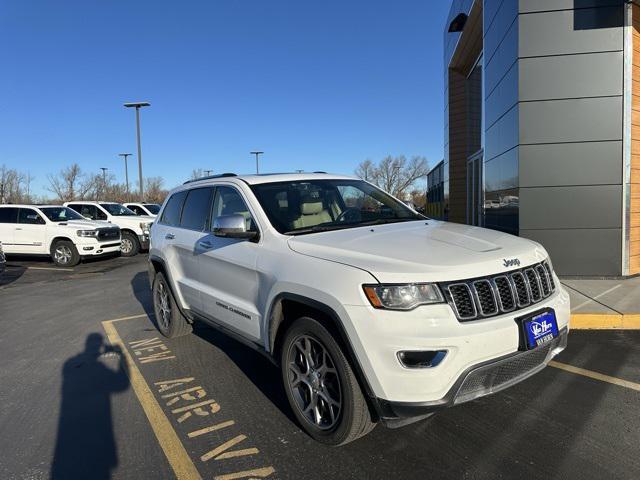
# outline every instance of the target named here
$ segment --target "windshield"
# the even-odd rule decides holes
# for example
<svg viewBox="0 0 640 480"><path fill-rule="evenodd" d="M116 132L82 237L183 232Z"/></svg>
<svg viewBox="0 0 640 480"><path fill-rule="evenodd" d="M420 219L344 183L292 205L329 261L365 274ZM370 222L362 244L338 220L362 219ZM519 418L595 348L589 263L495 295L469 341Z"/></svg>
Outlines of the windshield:
<svg viewBox="0 0 640 480"><path fill-rule="evenodd" d="M41 207L40 209L49 220L53 222L60 222L72 220L86 220L85 218L73 210L67 207Z"/></svg>
<svg viewBox="0 0 640 480"><path fill-rule="evenodd" d="M120 204L114 203L100 203L100 206L106 210L110 215L115 216L135 216L138 215L131 210Z"/></svg>
<svg viewBox="0 0 640 480"><path fill-rule="evenodd" d="M362 180L310 180L295 182L280 182L255 185L251 187L272 224L280 233L292 235L386 223L420 220L427 218L410 209L381 190Z"/></svg>
<svg viewBox="0 0 640 480"><path fill-rule="evenodd" d="M143 205L151 214L156 215L159 213L160 209L160 205L156 204L143 204Z"/></svg>

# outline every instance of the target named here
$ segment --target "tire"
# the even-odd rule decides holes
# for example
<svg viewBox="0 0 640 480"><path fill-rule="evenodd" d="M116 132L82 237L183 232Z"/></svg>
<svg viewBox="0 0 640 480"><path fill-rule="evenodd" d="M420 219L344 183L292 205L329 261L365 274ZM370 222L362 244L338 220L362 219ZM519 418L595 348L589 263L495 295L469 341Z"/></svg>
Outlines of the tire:
<svg viewBox="0 0 640 480"><path fill-rule="evenodd" d="M310 317L301 317L293 323L286 333L281 352L281 372L286 394L292 409L299 423L310 436L322 443L335 446L347 444L369 433L377 425L372 420L368 405L352 369L341 348L332 335L322 324ZM315 394L316 409L311 408Z"/></svg>
<svg viewBox="0 0 640 480"><path fill-rule="evenodd" d="M192 326L180 311L175 300L164 274L160 272L155 275L152 289L153 297L153 304L157 329L167 338L173 338L182 336L188 334L192 331Z"/></svg>
<svg viewBox="0 0 640 480"><path fill-rule="evenodd" d="M134 256L138 254L140 250L140 243L138 237L133 233L128 231L124 231L121 235L121 255L125 257L130 257Z"/></svg>
<svg viewBox="0 0 640 480"><path fill-rule="evenodd" d="M58 240L52 245L50 254L55 265L59 267L72 267L77 265L80 261L80 256L75 246L71 241L65 240Z"/></svg>

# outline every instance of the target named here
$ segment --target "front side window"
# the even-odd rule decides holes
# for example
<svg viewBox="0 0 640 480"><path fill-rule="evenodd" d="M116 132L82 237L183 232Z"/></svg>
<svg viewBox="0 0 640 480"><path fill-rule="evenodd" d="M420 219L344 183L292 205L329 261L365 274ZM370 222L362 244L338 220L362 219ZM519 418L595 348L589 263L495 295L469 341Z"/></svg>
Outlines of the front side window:
<svg viewBox="0 0 640 480"><path fill-rule="evenodd" d="M224 186L217 187L212 211L211 226L217 217L231 215L242 215L245 219L247 231L254 232L258 230L249 210L241 195L235 188Z"/></svg>
<svg viewBox="0 0 640 480"><path fill-rule="evenodd" d="M134 216L137 214L123 205L115 203L100 203L100 207L107 211L110 215L115 216Z"/></svg>
<svg viewBox="0 0 640 480"><path fill-rule="evenodd" d="M27 224L44 225L46 222L42 218L35 210L31 209L21 208L19 211L18 219L18 223L23 224Z"/></svg>
<svg viewBox="0 0 640 480"><path fill-rule="evenodd" d="M185 201L180 223L180 227L200 231L205 230L211 206L211 199L213 192L213 188L198 188L189 191Z"/></svg>
<svg viewBox="0 0 640 480"><path fill-rule="evenodd" d="M251 187L272 224L281 234L300 234L386 223L421 220L425 218L381 190L361 180L315 180L258 184Z"/></svg>
<svg viewBox="0 0 640 480"><path fill-rule="evenodd" d="M72 220L83 220L84 218L79 214L75 211L70 208L66 207L41 207L40 209L49 220L53 222L62 222Z"/></svg>
<svg viewBox="0 0 640 480"><path fill-rule="evenodd" d="M10 207L5 208L0 208L0 223L16 223L18 215L18 208Z"/></svg>
<svg viewBox="0 0 640 480"><path fill-rule="evenodd" d="M159 213L160 209L160 205L156 204L144 204L144 206L150 214L155 215L156 215Z"/></svg>
<svg viewBox="0 0 640 480"><path fill-rule="evenodd" d="M168 201L164 209L162 214L161 223L172 226L179 226L180 222L180 218L185 198L187 194L187 191L181 191L172 195Z"/></svg>

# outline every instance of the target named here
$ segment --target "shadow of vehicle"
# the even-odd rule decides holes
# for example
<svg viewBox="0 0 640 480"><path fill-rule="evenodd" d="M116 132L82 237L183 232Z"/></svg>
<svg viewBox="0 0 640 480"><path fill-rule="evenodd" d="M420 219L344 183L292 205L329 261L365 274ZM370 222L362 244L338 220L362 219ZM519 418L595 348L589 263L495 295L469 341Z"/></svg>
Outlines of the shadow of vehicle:
<svg viewBox="0 0 640 480"><path fill-rule="evenodd" d="M110 396L115 393L129 389L129 382L124 361L120 350L105 343L103 336L97 333L93 333L87 336L84 351L68 359L63 366L63 376L62 395L54 457L51 465L50 478L55 479L90 478L94 480L108 479L118 463L117 447L113 431ZM117 361L118 366L115 370L106 366L105 362Z"/></svg>
<svg viewBox="0 0 640 480"><path fill-rule="evenodd" d="M265 356L203 322L196 322L193 326L193 333L221 351L239 367L245 377L252 381L255 386L294 423L296 422L288 403L278 368ZM151 322L156 326L151 290L146 272L140 272L135 275L131 282L132 289L135 297L140 303Z"/></svg>
<svg viewBox="0 0 640 480"><path fill-rule="evenodd" d="M4 271L0 273L0 287L8 285L18 280L26 272L27 268L20 265L13 264L7 261L6 268Z"/></svg>

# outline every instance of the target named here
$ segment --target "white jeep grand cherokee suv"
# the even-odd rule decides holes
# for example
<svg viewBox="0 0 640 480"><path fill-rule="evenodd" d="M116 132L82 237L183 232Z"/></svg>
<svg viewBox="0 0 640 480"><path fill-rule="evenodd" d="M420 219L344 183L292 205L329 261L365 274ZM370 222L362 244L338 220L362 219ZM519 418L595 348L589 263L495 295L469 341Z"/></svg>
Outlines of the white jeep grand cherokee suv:
<svg viewBox="0 0 640 480"><path fill-rule="evenodd" d="M360 179L324 174L294 174L243 176L225 175L188 182L171 193L152 228L149 270L158 329L168 338L188 333L195 319L208 322L270 357L280 368L288 400L300 424L314 438L327 444L344 444L368 433L378 421L395 428L449 407L507 388L539 371L566 346L569 323L569 298L554 274L547 252L538 243L495 231L427 219L379 189Z"/></svg>
<svg viewBox="0 0 640 480"><path fill-rule="evenodd" d="M114 202L92 201L75 201L63 203L69 207L79 213L83 216L92 220L100 220L108 222L118 226L121 230L122 239L121 246L122 256L129 257L137 255L141 249L147 250L149 243L149 228L156 217L138 215L134 212L120 204Z"/></svg>
<svg viewBox="0 0 640 480"><path fill-rule="evenodd" d="M0 205L0 240L6 254L49 255L57 266L75 266L84 257L120 252L120 228L108 224L90 221L69 208L61 206Z"/></svg>

